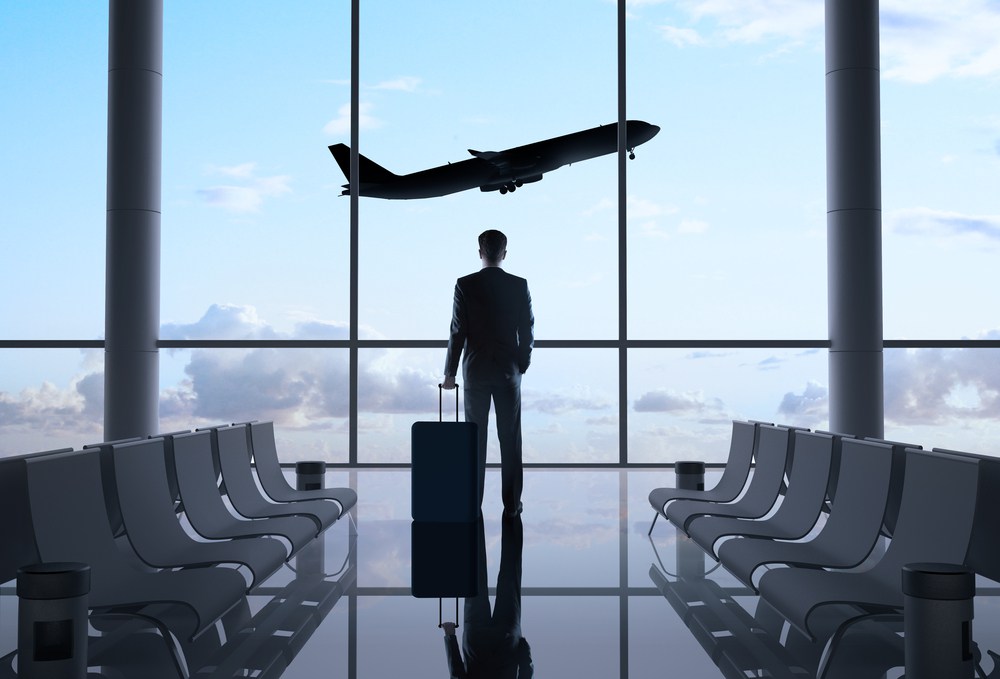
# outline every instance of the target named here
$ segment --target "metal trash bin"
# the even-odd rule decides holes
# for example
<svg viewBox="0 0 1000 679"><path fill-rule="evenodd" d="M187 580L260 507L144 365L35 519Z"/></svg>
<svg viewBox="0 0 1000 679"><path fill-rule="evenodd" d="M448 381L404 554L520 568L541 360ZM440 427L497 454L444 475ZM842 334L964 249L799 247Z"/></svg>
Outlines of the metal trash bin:
<svg viewBox="0 0 1000 679"><path fill-rule="evenodd" d="M975 574L960 565L933 563L911 563L902 567L902 589L904 596L904 634L906 679L972 679L974 675L974 656L972 640L972 620L974 616Z"/></svg>
<svg viewBox="0 0 1000 679"><path fill-rule="evenodd" d="M50 562L30 565L18 568L16 588L19 599L18 620L18 676L33 679L85 679L87 672L88 612L88 596L90 588L90 568L87 564L75 562Z"/></svg>

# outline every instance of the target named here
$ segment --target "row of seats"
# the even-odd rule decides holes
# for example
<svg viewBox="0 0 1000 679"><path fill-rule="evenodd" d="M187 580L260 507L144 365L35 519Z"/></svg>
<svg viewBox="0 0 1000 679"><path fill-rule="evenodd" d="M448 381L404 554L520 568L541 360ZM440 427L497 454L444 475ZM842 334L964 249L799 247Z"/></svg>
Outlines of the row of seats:
<svg viewBox="0 0 1000 679"><path fill-rule="evenodd" d="M42 562L83 562L91 567L91 586L88 603L93 613L111 615L132 614L152 620L178 638L193 640L222 617L252 590L356 505L357 494L349 487L298 491L286 481L279 465L272 422L256 422L83 446L81 450L63 449L0 459L0 539L4 546L0 560L0 581L13 580L20 566Z"/></svg>
<svg viewBox="0 0 1000 679"><path fill-rule="evenodd" d="M903 611L901 568L908 563L927 562L959 564L990 579L1000 581L1000 548L995 537L1000 526L1000 459L952 450L923 450L920 446L737 420L733 425L729 460L719 481L711 490L655 489L648 495L657 517L663 515L810 639L817 640L813 614L828 604L847 604L850 610L841 617L845 625L861 616ZM888 538L887 548L879 555L880 537Z"/></svg>

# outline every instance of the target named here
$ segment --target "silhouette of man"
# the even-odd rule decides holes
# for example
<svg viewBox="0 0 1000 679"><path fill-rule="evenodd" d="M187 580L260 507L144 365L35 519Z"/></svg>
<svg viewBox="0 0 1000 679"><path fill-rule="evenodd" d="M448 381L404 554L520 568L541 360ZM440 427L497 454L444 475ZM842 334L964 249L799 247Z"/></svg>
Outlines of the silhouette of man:
<svg viewBox="0 0 1000 679"><path fill-rule="evenodd" d="M504 515L501 522L501 560L497 577L495 602L491 613L488 587L485 539L481 516L478 533L479 567L478 574L478 595L465 599L463 640L460 647L456 635L455 623L446 622L441 625L444 630L446 653L451 679L530 679L533 675L533 664L530 646L521 631L521 590L523 527L520 515Z"/></svg>
<svg viewBox="0 0 1000 679"><path fill-rule="evenodd" d="M500 267L506 256L507 237L498 230L487 230L479 236L479 253L482 263L481 271L458 279L455 287L452 319L444 372L443 388L454 389L459 360L462 355L466 420L477 424L478 436L479 483L478 490L480 507L483 500L489 411L491 400L495 408L501 456L502 497L505 513L511 515L521 512L521 495L523 482L520 390L521 376L529 367L533 342L533 317L527 280L507 273Z"/></svg>

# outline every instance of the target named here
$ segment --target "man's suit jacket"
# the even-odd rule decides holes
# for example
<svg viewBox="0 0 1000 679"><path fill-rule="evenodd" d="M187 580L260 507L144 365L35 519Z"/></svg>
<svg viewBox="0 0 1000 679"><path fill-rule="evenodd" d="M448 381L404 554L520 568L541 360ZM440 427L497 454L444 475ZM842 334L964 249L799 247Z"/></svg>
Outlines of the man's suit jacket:
<svg viewBox="0 0 1000 679"><path fill-rule="evenodd" d="M484 267L480 271L458 279L455 287L453 311L445 370L445 375L456 375L460 358L464 350L463 377L466 384L504 379L509 380L526 371L530 363L533 340L533 317L527 280L507 273L499 267Z"/></svg>

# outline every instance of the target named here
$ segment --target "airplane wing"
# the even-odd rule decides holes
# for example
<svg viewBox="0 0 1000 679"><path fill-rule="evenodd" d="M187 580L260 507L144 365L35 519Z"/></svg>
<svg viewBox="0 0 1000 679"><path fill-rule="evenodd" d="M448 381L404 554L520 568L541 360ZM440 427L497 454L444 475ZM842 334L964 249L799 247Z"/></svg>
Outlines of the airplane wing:
<svg viewBox="0 0 1000 679"><path fill-rule="evenodd" d="M494 151L477 151L473 149L467 149L471 155L492 165L500 172L504 173L515 172L520 172L531 169L537 164L541 157L536 154L514 154L507 151L496 152Z"/></svg>

